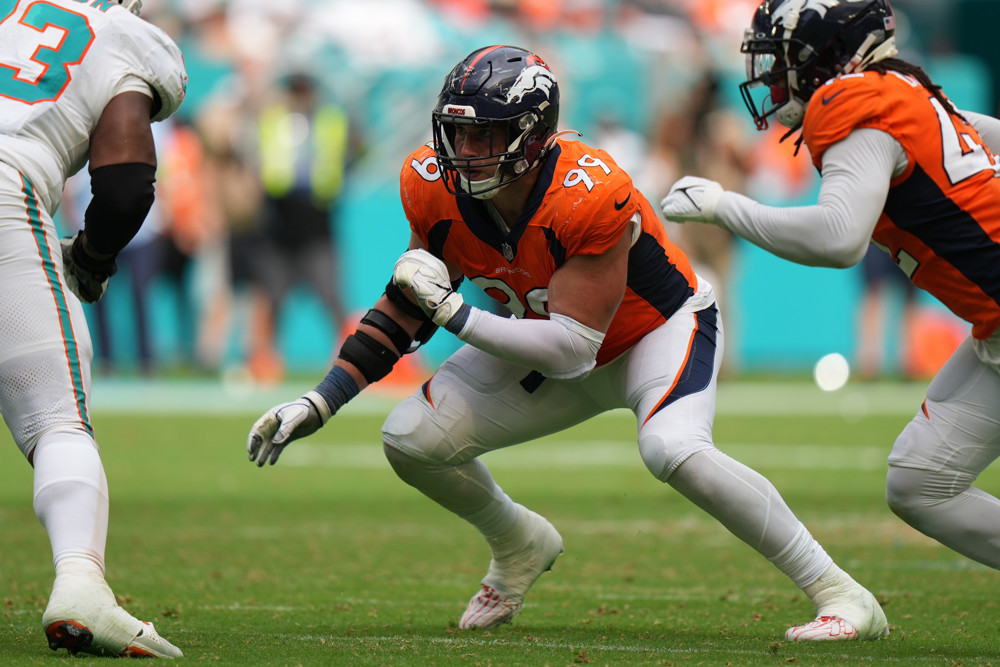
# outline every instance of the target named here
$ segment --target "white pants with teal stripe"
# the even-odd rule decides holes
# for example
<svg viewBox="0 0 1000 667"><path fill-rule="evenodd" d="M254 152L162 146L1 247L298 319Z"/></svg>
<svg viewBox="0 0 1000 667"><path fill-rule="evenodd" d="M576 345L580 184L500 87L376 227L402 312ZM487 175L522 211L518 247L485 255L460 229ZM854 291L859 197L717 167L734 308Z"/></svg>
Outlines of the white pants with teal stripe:
<svg viewBox="0 0 1000 667"><path fill-rule="evenodd" d="M51 215L41 208L31 185L14 168L0 162L0 338L0 411L21 451L29 457L41 434L54 429L92 431L88 411L92 345L81 303L66 287L58 237Z"/></svg>

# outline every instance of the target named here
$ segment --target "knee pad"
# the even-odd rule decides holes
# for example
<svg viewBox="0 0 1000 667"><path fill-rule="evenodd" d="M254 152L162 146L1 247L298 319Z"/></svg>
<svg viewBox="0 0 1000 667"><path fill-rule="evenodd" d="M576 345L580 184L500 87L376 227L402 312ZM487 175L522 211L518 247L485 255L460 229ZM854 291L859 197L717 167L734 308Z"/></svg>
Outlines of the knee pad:
<svg viewBox="0 0 1000 667"><path fill-rule="evenodd" d="M902 468L890 466L887 473L886 481L885 498L888 506L892 512L910 524L910 517L919 512L920 502L920 492L918 487L925 472L908 468Z"/></svg>
<svg viewBox="0 0 1000 667"><path fill-rule="evenodd" d="M428 463L454 466L470 461L491 449L483 444L483 436L477 432L477 417L463 390L463 385L445 372L439 371L435 377L433 405L420 391L412 395L397 405L387 418L382 427L382 438L384 443L401 451L414 458Z"/></svg>
<svg viewBox="0 0 1000 667"><path fill-rule="evenodd" d="M641 458L648 469L659 481L666 482L672 473L688 458L696 452L714 448L713 443L689 434L685 437L661 429L657 430L648 429L640 434L638 441Z"/></svg>
<svg viewBox="0 0 1000 667"><path fill-rule="evenodd" d="M429 406L414 397L409 397L395 407L385 421L382 428L382 439L385 446L396 450L412 458L431 462L435 461L434 444L443 439L443 435L431 419Z"/></svg>
<svg viewBox="0 0 1000 667"><path fill-rule="evenodd" d="M425 468L428 464L413 457L406 452L385 441L383 443L383 451L386 458L392 468L400 479L409 484L413 485L413 480L419 477L421 469Z"/></svg>
<svg viewBox="0 0 1000 667"><path fill-rule="evenodd" d="M886 488L886 502L893 513L912 525L918 522L938 504L956 497L969 489L974 481L974 476L960 471L946 469L935 471L894 466L890 465L887 475Z"/></svg>

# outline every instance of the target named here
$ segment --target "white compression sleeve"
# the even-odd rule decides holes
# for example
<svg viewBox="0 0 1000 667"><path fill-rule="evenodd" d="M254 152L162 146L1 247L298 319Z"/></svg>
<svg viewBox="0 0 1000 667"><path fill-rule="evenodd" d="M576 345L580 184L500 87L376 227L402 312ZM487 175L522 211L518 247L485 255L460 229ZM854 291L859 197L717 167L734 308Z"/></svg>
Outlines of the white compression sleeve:
<svg viewBox="0 0 1000 667"><path fill-rule="evenodd" d="M596 355L604 339L604 334L588 327L565 315L554 313L546 320L504 318L478 308L472 308L467 322L457 335L462 340L497 357L539 372L548 377L556 379L582 378L596 366Z"/></svg>
<svg viewBox="0 0 1000 667"><path fill-rule="evenodd" d="M867 250L871 235L885 204L891 178L905 163L906 157L901 145L889 134L875 129L858 129L824 153L821 188L817 205L784 208L764 205L738 193L724 192L715 210L718 224L777 256L805 265L843 268L858 263Z"/></svg>
<svg viewBox="0 0 1000 667"><path fill-rule="evenodd" d="M989 148L995 153L1000 152L1000 120L991 116L976 113L967 111L959 111L976 130Z"/></svg>

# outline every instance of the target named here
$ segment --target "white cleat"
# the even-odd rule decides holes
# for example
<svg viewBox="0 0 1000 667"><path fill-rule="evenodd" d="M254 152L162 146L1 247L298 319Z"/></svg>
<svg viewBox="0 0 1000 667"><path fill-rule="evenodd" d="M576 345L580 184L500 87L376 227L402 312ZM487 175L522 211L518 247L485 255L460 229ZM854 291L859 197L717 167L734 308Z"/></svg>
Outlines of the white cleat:
<svg viewBox="0 0 1000 667"><path fill-rule="evenodd" d="M495 551L487 574L482 581L481 588L471 599L459 622L459 627L463 629L490 629L510 622L521 611L523 598L527 591L542 574L551 569L555 561L563 551L562 539L559 533L544 517L519 506L521 528L519 537L514 538L518 543L501 553Z"/></svg>
<svg viewBox="0 0 1000 667"><path fill-rule="evenodd" d="M886 617L881 607L875 598L868 590L852 581L852 590L831 599L820 608L816 619L804 625L790 628L785 632L785 639L789 641L847 641L880 639L889 636L889 629Z"/></svg>
<svg viewBox="0 0 1000 667"><path fill-rule="evenodd" d="M503 597L494 589L487 585L483 584L478 592L473 596L461 618L459 624L460 629L472 629L476 628L489 629L508 623L521 611L523 596L517 597Z"/></svg>
<svg viewBox="0 0 1000 667"><path fill-rule="evenodd" d="M59 578L44 614L42 624L51 650L65 648L71 655L81 652L116 657L142 657L175 658L183 657L183 653L173 644L159 636L152 624L136 619L118 605L111 590L103 580Z"/></svg>

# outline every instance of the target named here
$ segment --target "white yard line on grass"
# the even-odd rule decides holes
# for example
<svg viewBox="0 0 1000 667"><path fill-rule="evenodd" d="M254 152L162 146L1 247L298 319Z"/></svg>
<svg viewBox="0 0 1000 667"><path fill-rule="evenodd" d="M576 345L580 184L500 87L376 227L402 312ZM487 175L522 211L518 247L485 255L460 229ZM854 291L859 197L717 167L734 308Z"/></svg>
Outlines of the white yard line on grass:
<svg viewBox="0 0 1000 667"><path fill-rule="evenodd" d="M324 636L304 635L299 638L305 641L329 642L331 646L352 645L364 646L379 645L404 646L408 644L452 645L457 648L470 647L508 647L513 648L603 652L623 654L692 654L716 656L721 660L734 655L761 656L760 650L740 650L718 646L677 648L659 645L639 645L615 644L604 642L562 642L536 639L453 637L424 637L409 635L354 636ZM847 664L862 664L876 661L880 664L942 663L943 656L937 655L895 657L880 655L876 658L852 651L843 653L824 652L822 660L841 659ZM963 661L971 663L981 660L991 661L995 655L974 657L963 656ZM796 650L795 644L782 642L781 647L790 651ZM779 651L775 656L776 662L783 659Z"/></svg>
<svg viewBox="0 0 1000 667"><path fill-rule="evenodd" d="M737 460L753 468L796 470L879 470L886 467L886 458L892 444L839 446L814 444L777 445L734 443L718 443L719 448ZM643 465L635 440L601 441L567 441L555 443L529 443L485 455L484 460L494 470L514 470L623 467L641 469ZM387 466L382 449L375 440L369 443L337 442L322 431L307 440L300 441L283 453L281 462L284 467L327 467L339 469L381 469Z"/></svg>
<svg viewBox="0 0 1000 667"><path fill-rule="evenodd" d="M208 379L186 380L149 380L97 378L93 382L92 407L95 413L232 414L256 415L279 403L295 399L313 387L309 382L263 386L245 382ZM841 415L850 420L870 415L913 415L924 398L925 385L904 383L849 384L839 391L824 392L810 382L747 382L729 381L719 385L717 412L724 415ZM385 415L408 392L380 390L376 385L343 407L342 414Z"/></svg>

